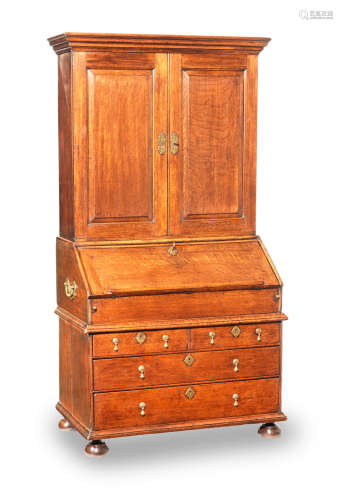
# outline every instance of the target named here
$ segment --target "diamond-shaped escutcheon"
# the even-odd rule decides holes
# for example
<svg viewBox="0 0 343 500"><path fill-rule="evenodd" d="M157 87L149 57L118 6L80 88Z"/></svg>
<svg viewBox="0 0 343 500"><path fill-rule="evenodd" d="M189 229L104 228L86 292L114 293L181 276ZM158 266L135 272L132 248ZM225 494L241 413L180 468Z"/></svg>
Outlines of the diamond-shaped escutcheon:
<svg viewBox="0 0 343 500"><path fill-rule="evenodd" d="M187 366L191 366L194 362L194 358L190 355L192 354L189 354L185 357L184 362Z"/></svg>
<svg viewBox="0 0 343 500"><path fill-rule="evenodd" d="M184 394L185 394L185 395L189 400L193 398L195 396L196 392L191 386L189 387L188 387Z"/></svg>

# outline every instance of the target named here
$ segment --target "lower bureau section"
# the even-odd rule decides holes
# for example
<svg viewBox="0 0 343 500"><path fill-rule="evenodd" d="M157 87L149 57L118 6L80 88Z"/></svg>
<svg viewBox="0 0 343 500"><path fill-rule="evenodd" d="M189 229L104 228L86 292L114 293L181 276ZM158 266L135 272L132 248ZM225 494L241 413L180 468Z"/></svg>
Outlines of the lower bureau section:
<svg viewBox="0 0 343 500"><path fill-rule="evenodd" d="M94 398L94 429L101 429L139 427L160 424L168 424L206 419L214 419L271 413L280 411L280 382L278 378L269 379L202 384L196 384L173 387L136 390L105 393L95 393Z"/></svg>

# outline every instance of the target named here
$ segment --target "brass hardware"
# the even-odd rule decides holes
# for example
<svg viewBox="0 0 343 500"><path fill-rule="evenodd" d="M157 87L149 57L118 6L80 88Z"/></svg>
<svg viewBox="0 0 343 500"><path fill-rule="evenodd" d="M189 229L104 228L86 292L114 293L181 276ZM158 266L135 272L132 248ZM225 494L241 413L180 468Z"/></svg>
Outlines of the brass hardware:
<svg viewBox="0 0 343 500"><path fill-rule="evenodd" d="M179 138L177 133L175 132L174 131L171 135L170 141L171 141L170 149L172 154L177 154L179 150Z"/></svg>
<svg viewBox="0 0 343 500"><path fill-rule="evenodd" d="M239 370L238 366L239 364L239 359L234 359L233 362L234 368L234 372L238 372Z"/></svg>
<svg viewBox="0 0 343 500"><path fill-rule="evenodd" d="M118 351L118 349L119 339L117 338L113 338L112 341L114 345L114 351Z"/></svg>
<svg viewBox="0 0 343 500"><path fill-rule="evenodd" d="M140 410L141 410L140 412L141 416L145 416L145 411L146 403L144 402L140 402L139 405Z"/></svg>
<svg viewBox="0 0 343 500"><path fill-rule="evenodd" d="M65 283L64 281L65 293L68 298L73 299L76 297L76 290L78 287L75 281L71 284L69 278L66 278Z"/></svg>
<svg viewBox="0 0 343 500"><path fill-rule="evenodd" d="M147 338L145 333L141 332L139 332L136 336L136 340L139 344L143 344L146 340L146 338Z"/></svg>
<svg viewBox="0 0 343 500"><path fill-rule="evenodd" d="M240 335L241 331L239 327L238 326L234 326L231 331L232 335L236 338Z"/></svg>
<svg viewBox="0 0 343 500"><path fill-rule="evenodd" d="M281 298L281 296L279 292L277 292L274 296L274 300L277 301Z"/></svg>
<svg viewBox="0 0 343 500"><path fill-rule="evenodd" d="M140 365L138 366L138 370L140 373L140 378L143 379L144 379L145 375L144 373L145 369L144 365Z"/></svg>
<svg viewBox="0 0 343 500"><path fill-rule="evenodd" d="M168 250L168 253L172 256L176 256L178 252L178 250L176 248L176 244L177 243L173 242L172 247L171 246Z"/></svg>
<svg viewBox="0 0 343 500"><path fill-rule="evenodd" d="M191 366L194 362L194 358L190 355L192 354L189 354L185 357L184 362L187 366Z"/></svg>
<svg viewBox="0 0 343 500"><path fill-rule="evenodd" d="M211 340L210 339L210 344L214 345L212 344L214 344L215 332L211 331L210 333L209 331L209 336Z"/></svg>
<svg viewBox="0 0 343 500"><path fill-rule="evenodd" d="M164 347L167 348L168 348L168 344L169 336L165 334L165 335L162 336L162 340L164 341Z"/></svg>
<svg viewBox="0 0 343 500"><path fill-rule="evenodd" d="M232 396L232 397L234 401L234 406L236 407L238 406L239 394L235 393Z"/></svg>
<svg viewBox="0 0 343 500"><path fill-rule="evenodd" d="M256 328L255 332L257 336L257 341L259 342L261 341L262 329L260 328Z"/></svg>
<svg viewBox="0 0 343 500"><path fill-rule="evenodd" d="M164 132L161 132L158 136L158 152L162 155L164 155L166 152L166 144L167 140L166 135Z"/></svg>
<svg viewBox="0 0 343 500"><path fill-rule="evenodd" d="M93 313L97 312L97 306L93 305L92 306L92 311Z"/></svg>
<svg viewBox="0 0 343 500"><path fill-rule="evenodd" d="M196 392L192 387L188 387L184 394L185 394L185 398L186 396L189 400L191 399L195 396Z"/></svg>

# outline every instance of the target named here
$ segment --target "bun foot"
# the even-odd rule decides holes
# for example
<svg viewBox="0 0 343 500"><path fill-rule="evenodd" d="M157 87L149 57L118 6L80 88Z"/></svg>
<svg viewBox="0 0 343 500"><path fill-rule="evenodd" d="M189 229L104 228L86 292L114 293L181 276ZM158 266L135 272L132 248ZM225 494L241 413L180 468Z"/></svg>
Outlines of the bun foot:
<svg viewBox="0 0 343 500"><path fill-rule="evenodd" d="M86 454L91 457L99 457L104 455L108 453L109 449L106 444L106 443L100 440L94 440L92 441L86 445L85 450Z"/></svg>
<svg viewBox="0 0 343 500"><path fill-rule="evenodd" d="M67 419L64 418L60 420L58 426L60 430L62 430L69 431L73 429L72 425L71 424Z"/></svg>
<svg viewBox="0 0 343 500"><path fill-rule="evenodd" d="M266 423L261 425L258 431L259 434L264 437L269 438L273 438L278 437L281 433L281 429L274 423Z"/></svg>

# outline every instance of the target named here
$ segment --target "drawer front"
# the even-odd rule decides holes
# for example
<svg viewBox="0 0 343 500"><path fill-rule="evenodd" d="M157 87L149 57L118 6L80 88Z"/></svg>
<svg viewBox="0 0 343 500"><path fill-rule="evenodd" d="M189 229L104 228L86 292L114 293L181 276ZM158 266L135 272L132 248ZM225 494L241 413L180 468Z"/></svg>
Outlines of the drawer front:
<svg viewBox="0 0 343 500"><path fill-rule="evenodd" d="M111 324L115 323L126 324L139 321L160 321L198 318L219 317L234 315L242 315L270 313L279 312L281 292L277 287L269 289L223 291L219 292L202 292L138 296L134 296L100 299L93 299L92 304L92 324Z"/></svg>
<svg viewBox="0 0 343 500"><path fill-rule="evenodd" d="M275 412L279 410L279 392L280 388L279 379L266 379L262 380L255 380L241 381L161 388L94 394L94 401L95 429L141 427L155 424L172 423L205 419L232 417Z"/></svg>
<svg viewBox="0 0 343 500"><path fill-rule="evenodd" d="M198 352L153 356L130 357L114 359L99 359L93 361L94 387L95 391L122 389L189 383L213 380L224 380L248 378L270 377L279 375L280 353L278 346L254 349L243 349L208 352Z"/></svg>
<svg viewBox="0 0 343 500"><path fill-rule="evenodd" d="M268 345L278 345L280 342L280 333L281 327L280 323L265 323L267 324L234 325L215 327L195 328L191 329L191 340L190 349L217 349L222 348L226 349L238 347L250 347Z"/></svg>
<svg viewBox="0 0 343 500"><path fill-rule="evenodd" d="M187 329L181 330L170 330L148 331L106 334L98 334L93 336L93 356L97 357L118 356L134 354L148 354L161 352L169 352L187 350L188 346L188 340Z"/></svg>

